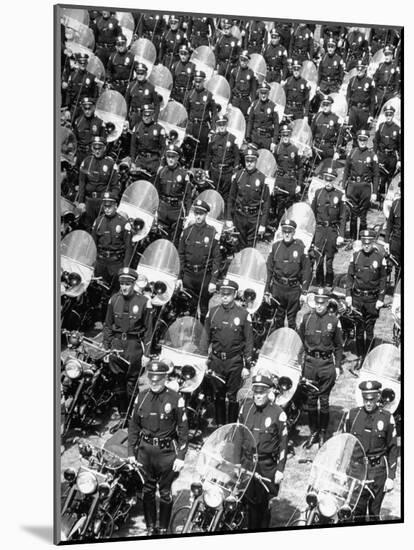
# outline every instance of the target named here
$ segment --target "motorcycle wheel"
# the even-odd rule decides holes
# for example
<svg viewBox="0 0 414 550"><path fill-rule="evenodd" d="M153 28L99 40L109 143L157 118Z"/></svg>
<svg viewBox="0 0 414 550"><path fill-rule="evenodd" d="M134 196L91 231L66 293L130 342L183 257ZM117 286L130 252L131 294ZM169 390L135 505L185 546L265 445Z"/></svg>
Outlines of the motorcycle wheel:
<svg viewBox="0 0 414 550"><path fill-rule="evenodd" d="M170 522L169 530L171 534L180 534L182 533L188 517L190 512L191 508L190 506L183 506L179 508L172 514Z"/></svg>
<svg viewBox="0 0 414 550"><path fill-rule="evenodd" d="M76 540L76 533L70 534L72 529L78 520L79 518L77 514L73 512L67 511L61 518L61 541L65 541Z"/></svg>
<svg viewBox="0 0 414 550"><path fill-rule="evenodd" d="M98 533L96 533L96 538L99 539L108 539L112 537L114 530L115 524L112 516L107 512L106 511L103 518L102 518L100 527Z"/></svg>

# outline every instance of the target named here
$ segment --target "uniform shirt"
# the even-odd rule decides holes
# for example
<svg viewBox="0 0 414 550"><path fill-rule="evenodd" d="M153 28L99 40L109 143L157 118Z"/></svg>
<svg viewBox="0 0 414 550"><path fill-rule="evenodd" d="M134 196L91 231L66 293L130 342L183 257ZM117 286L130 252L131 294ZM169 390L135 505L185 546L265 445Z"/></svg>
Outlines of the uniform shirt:
<svg viewBox="0 0 414 550"><path fill-rule="evenodd" d="M335 365L339 367L341 363L343 351L343 342L341 326L339 318L327 310L321 315L314 310L304 315L303 319L299 328L299 334L303 342L307 352L319 352L326 353L333 352L335 359Z"/></svg>
<svg viewBox="0 0 414 550"><path fill-rule="evenodd" d="M286 97L286 105L288 106L292 105L296 108L300 107L303 108L304 116L308 116L309 110L309 99L310 87L309 83L305 79L301 77L296 78L293 76L288 77L284 86L284 89Z"/></svg>
<svg viewBox="0 0 414 550"><path fill-rule="evenodd" d="M231 216L235 209L240 209L247 207L261 209L260 221L260 225L266 226L269 210L269 189L266 183L264 174L255 168L252 172L245 169L240 170L233 175L227 205L227 219L231 219Z"/></svg>
<svg viewBox="0 0 414 550"><path fill-rule="evenodd" d="M194 76L195 68L195 64L190 61L184 63L180 60L172 64L171 72L173 79L173 89L183 89L187 92L191 90Z"/></svg>
<svg viewBox="0 0 414 550"><path fill-rule="evenodd" d="M128 81L131 77L133 72L134 56L131 52L127 51L122 53L118 52L112 53L109 58L107 66L107 78L110 83L116 80L121 80Z"/></svg>
<svg viewBox="0 0 414 550"><path fill-rule="evenodd" d="M345 167L343 175L343 184L347 183L348 178L361 178L361 182L373 183L373 193L377 193L379 178L379 171L378 158L374 151L367 147L362 149L359 147L355 147L347 157L345 164Z"/></svg>
<svg viewBox="0 0 414 550"><path fill-rule="evenodd" d="M275 23L274 25L274 29L278 31L280 36L280 43L288 50L289 48L291 37L293 30L293 26L292 24L280 23Z"/></svg>
<svg viewBox="0 0 414 550"><path fill-rule="evenodd" d="M205 222L199 225L193 224L183 230L180 240L178 248L181 272L180 277L182 280L185 270L192 272L192 266L199 266L208 267L211 272L211 283L216 283L220 264L220 258L219 237L214 227Z"/></svg>
<svg viewBox="0 0 414 550"><path fill-rule="evenodd" d="M384 301L386 278L386 261L382 254L374 247L367 255L363 250L354 252L349 263L346 290L347 296L351 296L353 290L378 292L378 300Z"/></svg>
<svg viewBox="0 0 414 550"><path fill-rule="evenodd" d="M349 82L347 88L346 99L349 107L360 105L368 110L370 116L374 116L375 102L375 84L372 78L365 75L361 77L357 76L352 77Z"/></svg>
<svg viewBox="0 0 414 550"><path fill-rule="evenodd" d="M378 407L372 412L367 412L364 407L358 407L350 410L346 418L345 430L356 437L360 442L367 456L375 458L384 456L387 460L388 466L388 472L387 477L393 480L396 474L398 452L395 423L393 415L387 411Z"/></svg>
<svg viewBox="0 0 414 550"><path fill-rule="evenodd" d="M171 197L181 199L188 208L191 197L191 186L189 183L189 176L187 171L178 165L174 169L167 166L164 167L158 172L155 183L155 187L160 195L160 200L164 197Z"/></svg>
<svg viewBox="0 0 414 550"><path fill-rule="evenodd" d="M219 305L212 308L208 311L205 321L205 332L202 337L200 347L206 354L210 343L213 351L218 354L222 352L229 354L244 356L247 361L251 360L253 349L253 335L250 315L246 308L236 305L234 301L229 306Z"/></svg>
<svg viewBox="0 0 414 550"><path fill-rule="evenodd" d="M209 123L216 117L216 106L211 92L204 88L198 92L195 88L188 94L184 101L184 107L186 108L188 115L188 119L190 122L205 123Z"/></svg>
<svg viewBox="0 0 414 550"><path fill-rule="evenodd" d="M87 97L95 99L99 96L99 90L96 77L90 72L79 69L74 69L71 73L68 80L67 96L69 105L76 103L80 105L82 98Z"/></svg>
<svg viewBox="0 0 414 550"><path fill-rule="evenodd" d="M101 16L98 16L94 24L92 24L92 30L94 31L97 47L101 44L108 44L115 45L116 39L118 35L122 33L122 30L117 19L113 15L106 19Z"/></svg>
<svg viewBox="0 0 414 550"><path fill-rule="evenodd" d="M248 50L250 54L251 53L261 53L263 46L266 42L267 36L267 30L264 21L253 21L248 22L245 28L245 34L243 42L243 48Z"/></svg>
<svg viewBox="0 0 414 550"><path fill-rule="evenodd" d="M98 255L102 252L110 252L116 254L122 255L123 265L128 265L130 260L132 251L131 236L131 227L129 222L122 216L116 212L113 216L102 215L96 219L92 227L92 236L96 244Z"/></svg>
<svg viewBox="0 0 414 550"><path fill-rule="evenodd" d="M207 150L205 166L208 170L212 164L212 166L217 169L224 168L233 168L239 165L240 161L240 155L238 147L235 141L236 137L228 132L221 134L216 132L210 139Z"/></svg>
<svg viewBox="0 0 414 550"><path fill-rule="evenodd" d="M368 54L369 50L369 46L364 34L357 30L349 32L346 41L346 45L345 49L347 54L352 58L357 59L361 59Z"/></svg>
<svg viewBox="0 0 414 550"><path fill-rule="evenodd" d="M266 133L267 137L271 137L273 143L277 143L279 132L279 117L275 103L268 99L265 102L257 98L248 109L248 118L246 134L250 139L254 131L258 129Z"/></svg>
<svg viewBox="0 0 414 550"><path fill-rule="evenodd" d="M375 153L385 153L388 149L387 153L391 150L395 151L398 160L400 157L400 139L401 141L400 127L395 123L382 122L379 126L375 134L373 141L373 145Z"/></svg>
<svg viewBox="0 0 414 550"><path fill-rule="evenodd" d="M315 215L316 224L323 224L328 221L330 225L337 225L339 231L338 235L344 237L346 220L346 209L343 200L343 192L337 189L333 188L329 190L323 188L316 191L311 207Z"/></svg>
<svg viewBox="0 0 414 550"><path fill-rule="evenodd" d="M341 57L336 53L332 54L334 55L325 54L322 59L319 65L318 70L318 78L317 82L319 86L321 81L326 81L336 83L340 85L342 83L344 75L344 63Z"/></svg>
<svg viewBox="0 0 414 550"><path fill-rule="evenodd" d="M306 25L299 25L292 35L291 37L289 49L289 57L299 57L303 56L310 60L312 59L314 51L313 34L310 30Z"/></svg>
<svg viewBox="0 0 414 550"><path fill-rule="evenodd" d="M280 277L296 280L302 285L302 290L307 290L309 286L311 277L311 269L309 259L305 251L304 243L298 239L293 239L290 243L286 243L282 240L274 243L266 262L268 275L266 285L266 291L269 291L271 284Z"/></svg>
<svg viewBox="0 0 414 550"><path fill-rule="evenodd" d="M287 51L285 47L280 44L276 45L269 44L266 48L263 55L267 65L268 70L273 71L279 72L282 80L286 79L287 73Z"/></svg>
<svg viewBox="0 0 414 550"><path fill-rule="evenodd" d="M166 56L171 56L175 59L178 59L178 52L179 48L182 44L186 44L186 40L185 35L183 31L179 29L176 30L168 29L164 34L161 41L159 52L159 60L161 63Z"/></svg>
<svg viewBox="0 0 414 550"><path fill-rule="evenodd" d="M389 243L391 239L394 240L401 240L402 223L401 216L401 198L399 197L393 201L390 211L389 217L386 224L385 238L385 242Z"/></svg>
<svg viewBox="0 0 414 550"><path fill-rule="evenodd" d="M296 146L291 143L286 144L282 142L277 147L274 155L277 163L278 173L293 175L297 178L299 186L303 183L303 160Z"/></svg>
<svg viewBox="0 0 414 550"><path fill-rule="evenodd" d="M252 101L256 96L257 85L258 83L254 73L252 69L248 67L244 68L243 69L240 65L231 71L229 82L231 93L230 102L233 97L239 98L241 97L246 98L250 98Z"/></svg>
<svg viewBox="0 0 414 550"><path fill-rule="evenodd" d="M141 109L145 105L150 104L154 105L155 112L154 116L157 120L160 106L160 100L158 95L155 90L155 88L149 81L139 82L137 80L133 80L128 86L125 96L125 98L128 110L132 108L135 109Z"/></svg>
<svg viewBox="0 0 414 550"><path fill-rule="evenodd" d="M138 26L138 36L147 38L153 41L155 37L160 37L164 31L166 27L166 22L162 16L156 15L154 16L142 13L140 16Z"/></svg>
<svg viewBox="0 0 414 550"><path fill-rule="evenodd" d="M89 152L91 143L94 136L105 136L105 130L103 120L96 116L87 117L82 113L75 121L73 127L73 131L77 140L78 149L82 152Z"/></svg>
<svg viewBox="0 0 414 550"><path fill-rule="evenodd" d="M184 460L188 444L188 423L184 399L177 392L165 387L161 392L156 393L149 389L139 394L135 406L134 411L128 429L128 456L134 456L136 447L139 444L141 435L146 435L160 439L171 438L176 442L177 459Z"/></svg>
<svg viewBox="0 0 414 550"><path fill-rule="evenodd" d="M320 144L329 144L335 146L336 144L340 128L338 116L332 112L326 114L321 111L316 114L312 121L311 128L313 138L317 147Z"/></svg>
<svg viewBox="0 0 414 550"><path fill-rule="evenodd" d="M391 61L389 62L384 62L379 65L373 77L375 84L378 89L383 90L389 93L397 92L399 83L399 68Z"/></svg>
<svg viewBox="0 0 414 550"><path fill-rule="evenodd" d="M134 128L131 138L131 146L130 153L131 159L135 160L137 154L144 153L149 153L158 158L163 154L163 150L165 146L165 129L160 124L153 122L146 124L141 120Z"/></svg>
<svg viewBox="0 0 414 550"><path fill-rule="evenodd" d="M287 428L287 418L286 414L280 406L275 403L268 402L264 407L259 407L255 405L253 398L247 398L243 403L239 412L239 422L247 427L253 435L255 440L260 461L261 455L268 455L273 457L277 463L277 470L283 473L285 466L287 454L288 431Z"/></svg>
<svg viewBox="0 0 414 550"><path fill-rule="evenodd" d="M217 63L229 61L232 66L237 62L240 54L240 47L236 38L231 35L221 35L218 40L215 47L214 52Z"/></svg>
<svg viewBox="0 0 414 550"><path fill-rule="evenodd" d="M119 190L118 185L118 174L116 165L113 159L109 156L105 156L100 159L95 158L91 153L81 162L79 177L79 202L83 203L86 197L90 197L95 192L99 194L101 199L102 194L106 191L112 192L118 195Z"/></svg>
<svg viewBox="0 0 414 550"><path fill-rule="evenodd" d="M187 34L190 38L190 39L196 36L206 37L210 34L213 35L215 28L214 22L212 18L204 17L201 18L197 17L191 17L188 23L187 30Z"/></svg>

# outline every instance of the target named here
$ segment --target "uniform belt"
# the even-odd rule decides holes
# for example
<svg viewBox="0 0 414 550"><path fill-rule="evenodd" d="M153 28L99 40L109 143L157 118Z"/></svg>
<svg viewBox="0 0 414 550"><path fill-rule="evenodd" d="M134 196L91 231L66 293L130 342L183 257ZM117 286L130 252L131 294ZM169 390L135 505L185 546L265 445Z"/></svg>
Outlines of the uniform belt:
<svg viewBox="0 0 414 550"><path fill-rule="evenodd" d="M317 226L328 227L337 227L338 225L338 223L337 222L323 221L324 222L319 222L316 224Z"/></svg>
<svg viewBox="0 0 414 550"><path fill-rule="evenodd" d="M172 447L172 438L160 438L154 437L143 433L142 438L143 441L152 445L161 448L159 449L167 448L167 449Z"/></svg>
<svg viewBox="0 0 414 550"><path fill-rule="evenodd" d="M241 355L240 351L231 353L227 352L220 352L212 351L212 354L216 357L224 361L225 360L231 359L237 356Z"/></svg>
<svg viewBox="0 0 414 550"><path fill-rule="evenodd" d="M137 113L141 112L142 108L140 107L132 107L131 105L130 110L130 112L139 112Z"/></svg>
<svg viewBox="0 0 414 550"><path fill-rule="evenodd" d="M79 152L89 152L90 150L90 144L78 144L78 148Z"/></svg>
<svg viewBox="0 0 414 550"><path fill-rule="evenodd" d="M86 196L86 198L99 199L101 198L102 194L103 193L97 192L94 192L90 193L90 194Z"/></svg>
<svg viewBox="0 0 414 550"><path fill-rule="evenodd" d="M366 103L358 102L352 102L352 106L356 107L363 110L368 110L368 105Z"/></svg>
<svg viewBox="0 0 414 550"><path fill-rule="evenodd" d="M148 152L144 152L140 151L142 152L138 153L138 157L141 157L149 159L154 158L159 158L159 155L155 153Z"/></svg>
<svg viewBox="0 0 414 550"><path fill-rule="evenodd" d="M309 350L305 353L310 356L316 358L327 359L332 357L332 352L325 352L314 350Z"/></svg>
<svg viewBox="0 0 414 550"><path fill-rule="evenodd" d="M285 176L294 177L294 172L292 171L287 171L280 169L277 170L277 175L280 176Z"/></svg>
<svg viewBox="0 0 414 550"><path fill-rule="evenodd" d="M204 32L196 31L194 32L196 33L192 33L192 35L195 34L197 36L207 38L208 36L208 34Z"/></svg>
<svg viewBox="0 0 414 550"><path fill-rule="evenodd" d="M276 282L282 284L282 285L293 286L297 286L299 283L299 279L295 278L291 278L279 276L276 276L275 278Z"/></svg>
<svg viewBox="0 0 414 550"><path fill-rule="evenodd" d="M108 48L115 47L115 43L99 43L99 42L95 45L98 47L103 47Z"/></svg>
<svg viewBox="0 0 414 550"><path fill-rule="evenodd" d="M203 124L207 124L207 120L199 118L192 118L190 122L194 122Z"/></svg>
<svg viewBox="0 0 414 550"><path fill-rule="evenodd" d="M233 167L229 164L223 163L212 163L212 167L215 169L219 170L223 168L229 168Z"/></svg>
<svg viewBox="0 0 414 550"><path fill-rule="evenodd" d="M257 214L259 211L259 207L237 206L237 211L247 214Z"/></svg>
<svg viewBox="0 0 414 550"><path fill-rule="evenodd" d="M161 195L160 198L163 201L173 206L177 206L179 205L181 201L180 199L176 197L172 197L164 195Z"/></svg>
<svg viewBox="0 0 414 550"><path fill-rule="evenodd" d="M368 459L369 465L372 467L380 465L384 457L382 456L375 456L371 457L369 456L367 457Z"/></svg>
<svg viewBox="0 0 414 550"><path fill-rule="evenodd" d="M388 155L394 154L396 153L396 149L384 148L382 152Z"/></svg>
<svg viewBox="0 0 414 550"><path fill-rule="evenodd" d="M119 259L123 256L123 252L121 251L118 252L114 251L107 251L103 250L98 252L98 258L103 259Z"/></svg>
<svg viewBox="0 0 414 550"><path fill-rule="evenodd" d="M269 137L272 135L270 131L262 128L256 128L255 127L254 132L262 136Z"/></svg>
<svg viewBox="0 0 414 550"><path fill-rule="evenodd" d="M292 106L294 107L299 106L303 106L303 102L290 101L290 100L286 102L287 107L288 106Z"/></svg>
<svg viewBox="0 0 414 550"><path fill-rule="evenodd" d="M360 290L355 288L351 291L357 296L373 296L375 297L379 295L379 291L377 290Z"/></svg>
<svg viewBox="0 0 414 550"><path fill-rule="evenodd" d="M349 179L353 182L360 183L365 183L370 184L372 180L370 178L358 176L353 176Z"/></svg>
<svg viewBox="0 0 414 550"><path fill-rule="evenodd" d="M130 80L128 79L115 79L111 82L118 84L123 84L128 82Z"/></svg>
<svg viewBox="0 0 414 550"><path fill-rule="evenodd" d="M238 98L245 98L245 99L250 97L250 94L248 93L242 93L236 90L235 92L233 89L233 97Z"/></svg>
<svg viewBox="0 0 414 550"><path fill-rule="evenodd" d="M113 330L115 333L120 335L121 340L125 341L129 338L133 338L136 339L136 338L140 339L140 335L137 331L131 332L123 332L119 330Z"/></svg>
<svg viewBox="0 0 414 550"><path fill-rule="evenodd" d="M203 271L207 268L208 270L208 266L200 264L198 265L186 264L185 267L195 272L196 273Z"/></svg>

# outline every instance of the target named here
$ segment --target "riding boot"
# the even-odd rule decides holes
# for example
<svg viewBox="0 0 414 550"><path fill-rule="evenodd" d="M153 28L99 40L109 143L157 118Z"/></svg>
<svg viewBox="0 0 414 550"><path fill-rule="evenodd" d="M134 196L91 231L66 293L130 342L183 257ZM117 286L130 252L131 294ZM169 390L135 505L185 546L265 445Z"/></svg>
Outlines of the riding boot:
<svg viewBox="0 0 414 550"><path fill-rule="evenodd" d="M228 408L228 423L233 423L237 422L239 410L239 406L237 402L231 401L229 401Z"/></svg>
<svg viewBox="0 0 414 550"><path fill-rule="evenodd" d="M303 445L304 448L311 449L312 445L318 441L319 432L318 423L318 410L309 410L308 413L309 425L310 431L310 435Z"/></svg>
<svg viewBox="0 0 414 550"><path fill-rule="evenodd" d="M226 407L225 398L220 396L216 398L215 405L215 418L217 426L224 425L226 422Z"/></svg>
<svg viewBox="0 0 414 550"><path fill-rule="evenodd" d="M159 534L166 534L169 524L171 515L172 507L172 502L167 502L160 500L159 509Z"/></svg>
<svg viewBox="0 0 414 550"><path fill-rule="evenodd" d="M329 412L322 412L321 410L320 415L320 426L319 443L319 447L320 447L324 444L327 439L327 434L326 436L327 429L329 422Z"/></svg>
<svg viewBox="0 0 414 550"><path fill-rule="evenodd" d="M157 515L156 508L155 495L144 495L143 501L143 505L144 517L147 529L148 536L155 534L156 530L156 519Z"/></svg>
<svg viewBox="0 0 414 550"><path fill-rule="evenodd" d="M315 281L317 286L322 287L323 287L325 283L324 270L323 261L323 257L319 262L316 269L316 276Z"/></svg>
<svg viewBox="0 0 414 550"><path fill-rule="evenodd" d="M364 362L364 357L362 356L363 357L358 357L356 361L353 366L349 368L349 372L355 377L358 378L359 376L359 371L361 370L363 362Z"/></svg>
<svg viewBox="0 0 414 550"><path fill-rule="evenodd" d="M325 284L327 287L331 287L333 286L333 282L334 274L333 272L327 272L326 275L325 280Z"/></svg>

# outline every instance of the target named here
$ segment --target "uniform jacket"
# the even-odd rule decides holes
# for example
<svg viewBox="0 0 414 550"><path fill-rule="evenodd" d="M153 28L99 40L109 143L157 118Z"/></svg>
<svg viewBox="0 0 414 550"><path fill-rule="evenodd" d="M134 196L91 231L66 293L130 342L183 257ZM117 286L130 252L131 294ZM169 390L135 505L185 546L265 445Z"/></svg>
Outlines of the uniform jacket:
<svg viewBox="0 0 414 550"><path fill-rule="evenodd" d="M335 146L337 142L338 134L340 129L338 116L332 112L326 114L322 112L317 113L312 122L311 127L312 134L315 141L315 146L328 144Z"/></svg>
<svg viewBox="0 0 414 550"><path fill-rule="evenodd" d="M208 266L208 269L211 273L211 283L216 283L220 264L220 256L219 241L217 233L214 227L205 222L199 226L193 224L184 229L179 242L178 251L180 259L180 265L181 271L180 278L182 279L185 271L191 272L192 266Z"/></svg>
<svg viewBox="0 0 414 550"><path fill-rule="evenodd" d="M316 223L320 223L325 224L326 221L331 225L336 225L338 228L338 235L344 237L346 220L346 209L343 200L343 192L334 188L328 191L325 187L316 191L311 207L315 215Z"/></svg>
<svg viewBox="0 0 414 550"><path fill-rule="evenodd" d="M172 169L167 166L165 166L158 172L155 183L155 187L159 193L161 201L164 196L181 199L186 207L189 208L189 202L191 199L191 187L189 180L188 172L183 168L178 165Z"/></svg>
<svg viewBox="0 0 414 550"><path fill-rule="evenodd" d="M88 152L90 149L90 145L94 136L105 136L104 122L97 116L87 117L82 113L75 121L73 127L73 131L77 140L78 147L81 152Z"/></svg>
<svg viewBox="0 0 414 550"><path fill-rule="evenodd" d="M269 44L266 48L263 55L267 65L268 70L280 72L281 80L285 80L287 73L287 52L285 47L280 44L276 45Z"/></svg>
<svg viewBox="0 0 414 550"><path fill-rule="evenodd" d="M145 105L150 104L154 105L155 113L154 112L155 121L158 117L160 105L160 99L158 94L156 93L155 88L150 82L146 81L142 82L138 82L138 80L133 80L128 86L125 96L125 98L128 110L132 108L135 109L141 109Z"/></svg>
<svg viewBox="0 0 414 550"><path fill-rule="evenodd" d="M92 236L96 244L98 255L103 252L113 252L114 255L118 254L123 260L123 265L128 265L131 258L132 251L131 232L131 228L129 223L125 218L116 212L114 216L110 217L105 215L99 216L95 221L92 227Z"/></svg>
<svg viewBox="0 0 414 550"><path fill-rule="evenodd" d="M375 247L367 254L362 250L354 253L349 263L346 290L347 296L351 296L355 290L360 291L369 291L378 292L378 300L384 301L386 278L386 261L381 253Z"/></svg>
<svg viewBox="0 0 414 550"><path fill-rule="evenodd" d="M398 91L399 81L400 76L398 66L392 61L388 63L384 62L379 65L373 77L375 84L377 89L384 90L388 92L393 93Z"/></svg>
<svg viewBox="0 0 414 550"><path fill-rule="evenodd" d="M399 197L393 201L390 211L389 217L387 221L385 235L385 242L389 243L391 239L400 240L401 238L402 223L401 216L401 198Z"/></svg>
<svg viewBox="0 0 414 550"><path fill-rule="evenodd" d="M373 183L372 193L377 193L379 178L379 171L378 158L372 149L368 148L361 149L360 147L355 147L347 157L343 175L343 184L346 185L349 179L354 180L359 178L362 183Z"/></svg>
<svg viewBox="0 0 414 550"><path fill-rule="evenodd" d="M365 75L361 77L355 76L350 79L347 89L346 98L349 108L355 106L359 108L364 108L368 111L370 116L374 116L375 104L375 84L372 78Z"/></svg>
<svg viewBox="0 0 414 550"><path fill-rule="evenodd" d="M237 62L240 54L240 47L236 38L231 35L221 35L217 41L214 52L217 63L229 61L232 66Z"/></svg>
<svg viewBox="0 0 414 550"><path fill-rule="evenodd" d="M265 133L267 137L271 137L273 144L277 142L279 134L279 117L275 103L268 99L265 101L258 99L253 102L248 111L248 119L246 132L246 136L250 139L252 138L252 133L258 130L261 133Z"/></svg>
<svg viewBox="0 0 414 550"><path fill-rule="evenodd" d="M98 193L99 197L106 191L114 192L117 195L119 191L118 182L118 174L115 162L111 157L105 156L100 159L95 158L91 153L83 161L80 166L79 183L79 202L84 202L86 197L91 196L94 192Z"/></svg>
<svg viewBox="0 0 414 550"><path fill-rule="evenodd" d="M99 46L101 44L110 44L115 45L116 37L123 32L117 19L113 15L106 19L101 16L99 16L96 20L94 24L92 25L92 29L95 35L96 44Z"/></svg>
<svg viewBox="0 0 414 550"><path fill-rule="evenodd" d="M215 169L221 168L225 170L231 168L237 167L240 162L240 153L233 134L227 132L223 134L215 133L210 139L207 150L205 165L208 170L212 164Z"/></svg>
<svg viewBox="0 0 414 550"><path fill-rule="evenodd" d="M323 315L319 315L316 311L312 311L304 315L299 330L299 334L303 342L307 352L312 352L317 351L325 353L332 352L335 358L335 365L341 365L343 350L343 341L340 321L337 316L326 311Z"/></svg>
<svg viewBox="0 0 414 550"><path fill-rule="evenodd" d="M258 83L253 70L248 67L244 68L243 69L240 65L231 71L229 82L231 93L230 102L234 97L238 98L242 97L246 98L250 98L251 102L256 96L256 92Z"/></svg>
<svg viewBox="0 0 414 550"><path fill-rule="evenodd" d="M278 169L278 174L283 175L290 175L296 177L299 186L303 183L303 162L302 157L299 153L297 147L291 143L286 144L282 142L277 146L275 153L275 157Z"/></svg>
<svg viewBox="0 0 414 550"><path fill-rule="evenodd" d="M260 225L266 226L270 206L269 189L266 183L264 174L259 171L255 168L253 171L249 172L245 169L241 169L233 176L227 204L227 219L231 220L233 211L247 207L259 209L260 215Z"/></svg>
<svg viewBox="0 0 414 550"><path fill-rule="evenodd" d="M309 102L310 86L308 82L303 77L296 78L293 76L288 77L284 86L284 90L286 95L286 106L292 106L296 109L299 107L303 108L303 116L308 116L309 112Z"/></svg>
<svg viewBox="0 0 414 550"><path fill-rule="evenodd" d="M127 51L122 53L116 52L111 54L108 61L106 74L109 82L116 80L129 80L132 76L133 72L134 56L131 52Z"/></svg>
<svg viewBox="0 0 414 550"><path fill-rule="evenodd" d="M270 290L272 283L280 277L287 278L291 280L297 280L302 286L302 290L307 290L309 286L311 277L311 271L309 259L305 251L304 243L298 239L293 239L288 245L282 240L273 244L271 251L267 259L267 270L268 276L266 286L266 291Z"/></svg>
<svg viewBox="0 0 414 550"><path fill-rule="evenodd" d="M373 141L373 145L375 153L388 153L395 150L398 160L400 157L400 152L401 138L400 127L396 123L392 122L390 124L386 122L382 122L379 126L375 134Z"/></svg>
<svg viewBox="0 0 414 550"><path fill-rule="evenodd" d="M216 105L213 99L211 92L204 88L202 91L198 91L194 88L186 97L184 101L184 106L187 110L189 122L205 123L207 124L214 120L216 113Z"/></svg>
<svg viewBox="0 0 414 550"><path fill-rule="evenodd" d="M162 156L165 145L165 128L156 122L152 122L149 124L145 124L142 120L134 127L131 139L131 145L130 154L132 161L141 153L150 153L156 157Z"/></svg>
<svg viewBox="0 0 414 550"><path fill-rule="evenodd" d="M321 60L318 69L318 78L317 82L319 86L321 81L326 81L336 83L340 85L342 83L344 75L344 62L341 57L341 56L336 53L330 55L326 53Z"/></svg>

